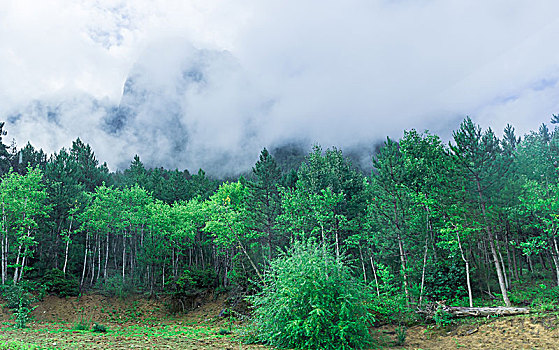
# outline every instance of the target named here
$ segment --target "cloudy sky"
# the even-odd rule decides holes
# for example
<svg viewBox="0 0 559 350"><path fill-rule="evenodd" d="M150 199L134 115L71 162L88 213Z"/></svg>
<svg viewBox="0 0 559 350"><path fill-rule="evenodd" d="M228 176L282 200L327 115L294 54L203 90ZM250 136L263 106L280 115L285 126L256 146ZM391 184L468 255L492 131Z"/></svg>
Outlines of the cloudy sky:
<svg viewBox="0 0 559 350"><path fill-rule="evenodd" d="M136 153L149 164L191 169L227 167L231 172L252 165L262 147L300 140L330 146L350 147L359 143L372 143L388 136L399 137L404 129L426 129L448 136L466 114L483 126L500 131L509 122L523 135L559 112L559 16L559 3L554 1L390 0L277 0L158 0L97 0L72 1L0 0L0 119L7 121L8 138L23 146L27 142L52 153L79 137L92 145L100 160L107 161L112 169L126 166Z"/></svg>

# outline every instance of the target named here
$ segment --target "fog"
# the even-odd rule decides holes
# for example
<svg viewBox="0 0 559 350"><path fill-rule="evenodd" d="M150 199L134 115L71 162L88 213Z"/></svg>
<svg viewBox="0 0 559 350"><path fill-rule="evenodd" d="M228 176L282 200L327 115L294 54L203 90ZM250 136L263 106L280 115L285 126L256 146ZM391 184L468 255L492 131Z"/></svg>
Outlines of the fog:
<svg viewBox="0 0 559 350"><path fill-rule="evenodd" d="M501 131L508 122L515 126L519 135L537 127L559 111L559 51L554 43L559 34L558 4L554 2L466 1L257 1L92 1L54 1L46 3L24 0L3 2L0 18L0 112L9 136L22 147L27 141L51 154L78 137L91 144L98 158L113 170L126 168L136 153L146 165L195 170L201 167L213 174L229 175L251 168L261 149L296 143L369 150L386 136L399 137L405 129L431 130L446 139L467 114L480 125Z"/></svg>

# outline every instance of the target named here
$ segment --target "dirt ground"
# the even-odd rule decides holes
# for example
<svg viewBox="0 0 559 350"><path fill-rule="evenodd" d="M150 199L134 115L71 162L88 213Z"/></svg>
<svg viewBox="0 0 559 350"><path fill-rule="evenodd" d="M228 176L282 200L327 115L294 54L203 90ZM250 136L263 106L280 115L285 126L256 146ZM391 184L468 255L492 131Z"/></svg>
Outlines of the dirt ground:
<svg viewBox="0 0 559 350"><path fill-rule="evenodd" d="M53 349L225 349L271 349L265 346L242 344L237 333L241 317L231 319L219 316L227 303L224 296L215 299L209 295L200 307L179 316L168 312L168 299L151 299L140 296L129 297L125 300L97 295L87 295L80 298L60 298L48 295L33 311L34 320L28 329L18 330L11 328L10 312L2 308L0 315L0 341L13 340L36 344ZM395 346L396 332L394 326L385 326L372 330L378 337L378 341L387 348L404 349L559 349L559 318L555 313L543 316L526 315L493 319L483 319L465 322L444 329L433 326L415 326L407 329L405 343L400 346ZM75 330L75 326L80 320L91 326L94 322L106 325L110 330L107 334Z"/></svg>
<svg viewBox="0 0 559 350"><path fill-rule="evenodd" d="M486 319L449 327L445 329L438 329L433 326L417 326L407 329L407 334L405 344L399 347L395 346L396 349L491 349L559 349L559 331L557 327L559 323L558 316L534 317L524 316L504 317L496 319ZM394 341L396 337L394 327L382 327L381 332L385 338Z"/></svg>

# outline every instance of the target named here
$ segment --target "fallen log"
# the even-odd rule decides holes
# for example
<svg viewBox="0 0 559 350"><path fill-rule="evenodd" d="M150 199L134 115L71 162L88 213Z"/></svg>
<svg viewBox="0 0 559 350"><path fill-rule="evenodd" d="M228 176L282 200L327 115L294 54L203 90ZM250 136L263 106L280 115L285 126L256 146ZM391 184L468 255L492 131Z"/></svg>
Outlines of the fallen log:
<svg viewBox="0 0 559 350"><path fill-rule="evenodd" d="M531 311L527 308L505 307L451 307L443 305L442 307L443 311L447 312L456 317L477 316L512 315L523 314L527 314Z"/></svg>

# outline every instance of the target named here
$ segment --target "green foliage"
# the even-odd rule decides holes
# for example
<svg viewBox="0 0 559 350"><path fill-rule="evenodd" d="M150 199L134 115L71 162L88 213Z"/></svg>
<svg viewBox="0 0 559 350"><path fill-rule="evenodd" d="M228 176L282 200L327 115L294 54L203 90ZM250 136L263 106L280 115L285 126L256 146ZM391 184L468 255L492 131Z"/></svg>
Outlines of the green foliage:
<svg viewBox="0 0 559 350"><path fill-rule="evenodd" d="M26 344L21 342L15 341L4 341L0 342L0 350L38 350L45 349L45 348L32 344Z"/></svg>
<svg viewBox="0 0 559 350"><path fill-rule="evenodd" d="M366 307L367 289L351 275L350 269L341 261L337 259L324 247L314 243L302 243L296 242L288 252L280 255L271 262L270 268L266 274L262 291L249 299L255 308L254 316L255 336L258 340L280 348L319 349L360 349L368 347L371 341L368 328L372 318Z"/></svg>
<svg viewBox="0 0 559 350"><path fill-rule="evenodd" d="M184 271L182 275L177 280L175 283L176 289L173 295L180 297L196 295L200 290L215 288L217 276L214 270L210 268L202 269L192 268Z"/></svg>
<svg viewBox="0 0 559 350"><path fill-rule="evenodd" d="M82 331L86 331L90 329L90 321L82 317L79 321L75 322L73 328L71 329Z"/></svg>
<svg viewBox="0 0 559 350"><path fill-rule="evenodd" d="M20 301L18 308L14 310L14 315L13 317L15 322L14 327L17 328L25 328L28 322L31 318L31 316L30 315L34 308L30 308L24 305L24 303Z"/></svg>
<svg viewBox="0 0 559 350"><path fill-rule="evenodd" d="M377 264L377 272L379 285L371 288L378 288L379 294L373 293L371 302L367 305L369 309L376 317L382 321L393 323L401 323L409 318L410 311L406 306L406 300L397 279L390 271L388 267L382 264Z"/></svg>
<svg viewBox="0 0 559 350"><path fill-rule="evenodd" d="M216 284L217 275L214 269L210 268L201 269L195 268L191 268L189 271L190 277L194 284L198 288L206 289L215 288Z"/></svg>
<svg viewBox="0 0 559 350"><path fill-rule="evenodd" d="M105 282L99 281L98 287L100 288L102 294L106 296L124 298L134 291L134 285L129 281L123 281L122 276L116 275L107 278Z"/></svg>
<svg viewBox="0 0 559 350"><path fill-rule="evenodd" d="M25 328L27 323L31 318L31 313L35 307L31 307L32 303L36 302L36 299L30 291L32 289L32 285L26 282L21 282L16 285L4 285L0 286L3 298L6 300L5 306L13 312L13 318L15 322L14 326L17 328Z"/></svg>
<svg viewBox="0 0 559 350"><path fill-rule="evenodd" d="M45 273L42 279L42 285L46 288L47 292L55 294L61 297L72 296L77 296L79 293L79 284L78 280L75 276L68 274L65 276L61 270L57 269L52 269Z"/></svg>
<svg viewBox="0 0 559 350"><path fill-rule="evenodd" d="M396 345L401 346L405 343L406 338L407 334L407 329L405 326L399 325L395 330L397 338L396 341Z"/></svg>
<svg viewBox="0 0 559 350"><path fill-rule="evenodd" d="M452 324L452 315L449 313L443 310L442 306L439 305L436 310L433 316L433 319L438 327L445 327L451 324Z"/></svg>
<svg viewBox="0 0 559 350"><path fill-rule="evenodd" d="M447 300L452 300L459 299L467 295L465 284L465 274L464 267L461 265L454 264L453 261L441 261L428 265L426 270L425 281L425 292L429 297L431 299L436 301ZM460 263L460 261L455 262Z"/></svg>
<svg viewBox="0 0 559 350"><path fill-rule="evenodd" d="M227 276L232 285L241 289L248 292L252 291L255 287L255 282L253 276L249 270L248 272L246 266L250 266L248 259L240 253L237 253L232 259L230 272L229 270Z"/></svg>
<svg viewBox="0 0 559 350"><path fill-rule="evenodd" d="M95 322L91 330L93 331L91 332L102 333L106 333L108 331L108 327L104 325L96 323Z"/></svg>
<svg viewBox="0 0 559 350"><path fill-rule="evenodd" d="M39 227L40 220L45 218L50 210L50 206L45 203L47 197L47 193L42 182L42 172L38 169L33 169L29 168L26 175L21 175L11 171L3 177L0 187L0 205L2 213L2 219L0 222L0 236L3 236L7 244L19 245L18 258L10 261L15 269L13 282L17 283L22 277L24 273L29 268L25 264L26 259L32 257L34 250L38 243L36 233Z"/></svg>
<svg viewBox="0 0 559 350"><path fill-rule="evenodd" d="M549 280L543 280L538 283L530 282L521 282L515 283L510 294L510 299L513 304L528 306L534 311L553 311L559 309L559 287L553 285L553 282Z"/></svg>
<svg viewBox="0 0 559 350"><path fill-rule="evenodd" d="M205 288L255 293L277 251L288 250L294 241L310 239L335 249L335 260L345 255L359 268L353 272L373 290L367 308L380 320L401 324L411 317L413 305L444 299L451 305L463 305L490 291L494 294L498 279L504 301L509 290L514 303L528 305L537 310L556 310L559 298L555 280L534 288L515 283L520 278L532 281L559 273L559 129L551 130L545 125L519 139L509 124L500 140L490 129L485 131L466 117L448 145L427 132L406 131L400 140L387 139L374 156L372 177L365 179L338 149L313 148L297 171L284 175L270 153L264 148L251 174L221 183L207 177L202 170L193 176L186 170L146 169L137 156L126 171L109 176L107 167L98 163L91 148L79 140L49 158L29 145L18 152L14 144L10 154L0 142L0 240L5 258L2 262L2 284L30 280L41 281L43 290L63 296L74 295L95 285L106 295L124 297L131 291L176 293L182 303L204 293ZM17 290L5 290L18 323L25 324L31 306ZM313 338L309 327L327 327L308 309L309 320L303 321L307 338ZM331 286L318 283L313 286L322 294ZM294 334L299 320L288 324ZM10 161L14 170L5 167ZM298 161L305 155L296 153Z"/></svg>

